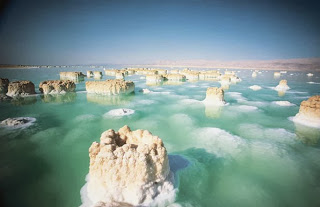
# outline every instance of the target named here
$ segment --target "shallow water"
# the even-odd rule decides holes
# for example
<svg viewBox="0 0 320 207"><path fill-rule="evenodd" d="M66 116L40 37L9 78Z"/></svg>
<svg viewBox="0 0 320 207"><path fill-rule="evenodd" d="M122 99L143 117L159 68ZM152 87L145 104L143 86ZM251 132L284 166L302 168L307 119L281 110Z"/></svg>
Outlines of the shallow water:
<svg viewBox="0 0 320 207"><path fill-rule="evenodd" d="M52 206L68 207L81 205L80 190L84 184L89 164L88 149L92 142L98 140L102 132L111 128L116 130L127 124L133 129L146 129L162 138L169 153L171 169L175 172L178 190L175 202L172 206L287 206L320 206L320 151L319 146L320 130L295 124L288 118L295 115L299 109L300 102L313 95L320 94L320 80L320 74L315 72L313 77L306 77L307 72L288 72L276 80L273 76L273 72L263 72L255 78L251 77L251 71L241 70L237 75L244 80L225 91L225 99L229 104L219 108L213 108L198 102L205 98L206 87L221 85L216 82L205 81L193 82L186 82L180 85L146 86L145 80L136 75L127 77L126 80L132 80L136 83L135 95L124 97L106 97L86 94L84 82L77 83L76 93L63 96L45 96L39 95L0 104L0 120L12 117L35 117L37 122L27 128L13 130L0 128L0 160L1 206ZM0 76L14 80L32 80L37 88L41 81L49 79L59 79L59 73L67 68L48 69L0 70ZM120 108L132 109L136 113L121 117L104 115L111 110ZM287 79L290 90L281 96L273 89L282 78ZM289 101L293 106L279 106L273 101ZM257 92L248 88L253 85L258 85L263 88ZM146 95L138 91L146 87L153 92ZM72 70L85 72L88 68L73 68ZM103 79L111 78L104 75Z"/></svg>

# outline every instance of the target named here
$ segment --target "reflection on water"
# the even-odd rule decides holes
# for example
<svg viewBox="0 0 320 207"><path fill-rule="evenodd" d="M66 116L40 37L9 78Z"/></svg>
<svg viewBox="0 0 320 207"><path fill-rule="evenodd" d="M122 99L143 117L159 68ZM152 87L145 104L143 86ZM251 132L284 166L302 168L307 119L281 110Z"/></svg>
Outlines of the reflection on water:
<svg viewBox="0 0 320 207"><path fill-rule="evenodd" d="M286 93L286 91L278 91L278 96L281 97L285 95Z"/></svg>
<svg viewBox="0 0 320 207"><path fill-rule="evenodd" d="M99 104L104 105L119 105L128 104L134 97L135 96L131 94L129 95L105 95L93 94L87 93L87 101L90 102Z"/></svg>
<svg viewBox="0 0 320 207"><path fill-rule="evenodd" d="M308 145L317 145L319 141L320 137L320 129L318 128L313 128L296 123L294 123L295 125L295 131L298 138L304 143Z"/></svg>
<svg viewBox="0 0 320 207"><path fill-rule="evenodd" d="M42 102L47 103L63 103L74 102L76 100L77 94L73 92L69 92L71 93L59 94L46 94L41 96L41 98Z"/></svg>
<svg viewBox="0 0 320 207"><path fill-rule="evenodd" d="M33 95L31 96L20 96L14 97L11 101L12 104L17 106L28 105L35 104L37 101L37 96Z"/></svg>
<svg viewBox="0 0 320 207"><path fill-rule="evenodd" d="M158 82L154 81L146 81L146 85L151 86L159 86L163 85L163 81L156 81Z"/></svg>
<svg viewBox="0 0 320 207"><path fill-rule="evenodd" d="M204 104L205 106L205 113L206 117L213 118L219 118L222 112L223 108L223 106L216 106L208 104Z"/></svg>

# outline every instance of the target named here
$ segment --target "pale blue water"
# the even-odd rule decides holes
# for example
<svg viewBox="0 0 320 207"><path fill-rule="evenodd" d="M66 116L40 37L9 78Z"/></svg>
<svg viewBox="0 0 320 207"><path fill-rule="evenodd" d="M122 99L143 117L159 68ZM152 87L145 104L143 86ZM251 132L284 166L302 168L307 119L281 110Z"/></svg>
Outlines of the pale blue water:
<svg viewBox="0 0 320 207"><path fill-rule="evenodd" d="M300 102L313 95L320 94L320 85L306 83L311 82L320 83L320 74L314 72L314 77L307 77L305 72L289 72L278 79L273 79L273 72L264 72L253 79L249 70L241 70L237 75L244 80L225 91L225 100L230 104L215 112L200 103L191 104L187 99L204 100L207 86L220 86L220 83L207 81L189 82L179 85L146 86L145 81L136 75L125 78L136 83L135 95L123 98L104 98L100 96L86 95L84 82L77 83L77 93L45 99L40 95L7 103L0 103L0 120L12 117L36 117L35 124L26 129L16 130L0 129L0 198L1 206L25 206L68 207L81 205L80 190L84 184L89 164L88 149L92 142L98 140L102 132L111 128L116 130L127 124L133 129L146 129L162 138L170 156L171 168L175 171L179 190L175 201L182 206L240 206L247 207L264 206L268 207L277 206L320 206L320 151L319 146L320 130L296 125L288 119L298 112ZM59 79L59 73L67 68L57 69L0 70L0 77L16 80L32 80L37 88L41 81L49 79ZM103 117L106 112L119 108L127 108L135 110L135 114L121 118ZM278 92L269 87L275 87L282 78L287 80L291 89L283 96L278 96ZM296 106L279 106L271 102L280 100L289 101ZM138 91L144 87L158 93L143 94ZM264 88L258 91L253 91L247 87L257 84ZM72 70L85 72L88 68L73 68Z"/></svg>

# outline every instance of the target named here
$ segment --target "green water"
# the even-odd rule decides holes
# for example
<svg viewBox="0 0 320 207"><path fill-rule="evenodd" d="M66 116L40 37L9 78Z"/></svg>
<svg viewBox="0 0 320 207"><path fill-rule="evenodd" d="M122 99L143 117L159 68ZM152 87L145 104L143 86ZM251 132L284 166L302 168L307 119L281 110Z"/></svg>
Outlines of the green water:
<svg viewBox="0 0 320 207"><path fill-rule="evenodd" d="M237 74L243 81L225 90L225 99L229 104L214 112L202 104L193 101L205 99L206 88L210 86L220 86L217 82L202 81L196 82L186 82L181 85L146 86L145 81L136 75L125 78L136 83L135 95L123 98L107 98L85 94L85 82L77 83L77 93L65 96L49 97L38 96L0 103L0 120L12 117L34 117L37 121L28 128L16 130L0 128L0 206L14 207L19 206L36 207L40 206L53 207L69 207L81 205L80 189L84 185L89 163L88 149L92 142L98 140L102 132L111 128L116 130L127 124L133 129L146 129L162 138L170 156L170 165L175 174L178 190L174 206L234 206L247 207L264 206L268 207L277 206L320 206L320 151L319 146L320 130L297 125L288 119L298 112L300 102L313 95L320 94L320 85L306 82L320 83L320 74L315 72L313 77L307 77L305 72L289 72L278 79L273 79L273 72L264 72L253 79L250 71L243 70ZM50 69L0 70L0 77L16 80L32 80L38 89L40 81L50 79L59 79L59 72L68 69ZM135 110L134 115L118 118L103 116L111 109L126 108ZM276 86L281 78L287 79L291 89L283 96L278 96L278 92L269 88ZM279 106L271 102L280 100L289 101L296 106ZM258 91L253 91L247 87L257 84L264 88ZM148 88L155 93L143 94L138 91L143 88ZM88 68L76 68L72 70L85 72Z"/></svg>

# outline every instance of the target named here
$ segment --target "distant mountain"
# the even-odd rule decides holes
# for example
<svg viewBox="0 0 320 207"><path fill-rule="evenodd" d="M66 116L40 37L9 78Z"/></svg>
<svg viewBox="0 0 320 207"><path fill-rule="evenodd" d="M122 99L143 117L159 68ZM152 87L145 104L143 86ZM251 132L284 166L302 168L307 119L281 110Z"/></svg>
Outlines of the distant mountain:
<svg viewBox="0 0 320 207"><path fill-rule="evenodd" d="M320 58L303 58L299 59L290 59L268 60L252 60L230 61L203 60L185 60L175 61L165 60L159 61L153 64L149 64L148 67L188 67L193 68L191 67L202 68L223 68L246 69L260 69L277 70L281 69L282 70L313 70L320 71Z"/></svg>

